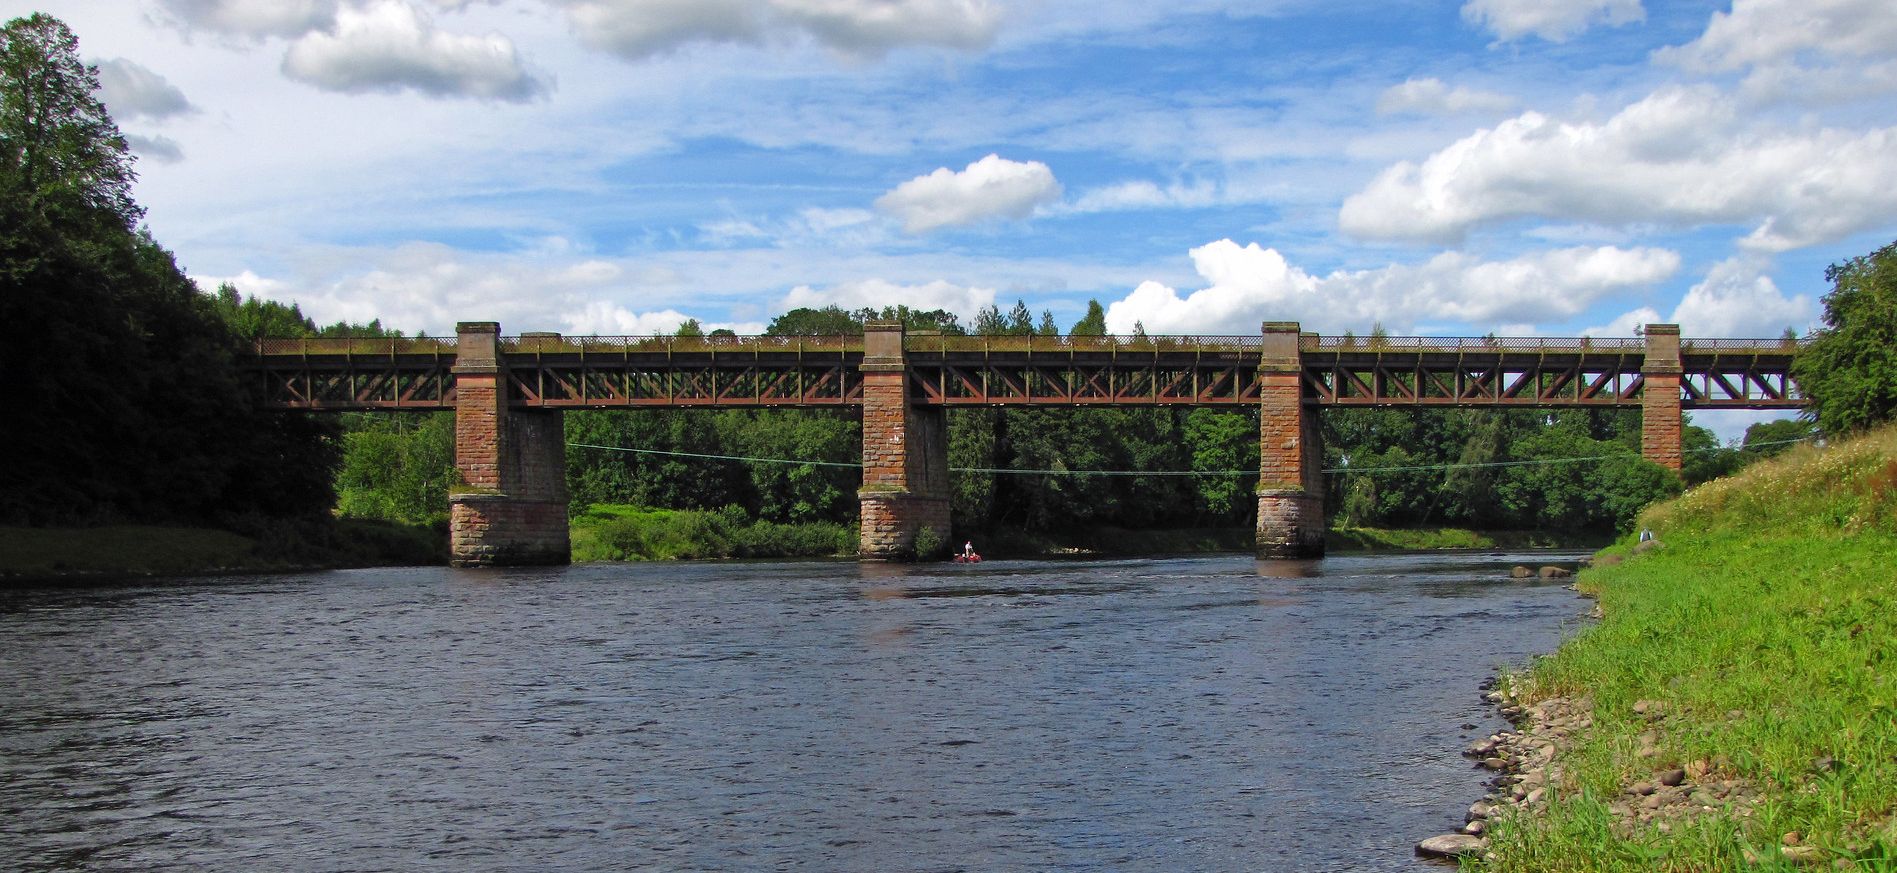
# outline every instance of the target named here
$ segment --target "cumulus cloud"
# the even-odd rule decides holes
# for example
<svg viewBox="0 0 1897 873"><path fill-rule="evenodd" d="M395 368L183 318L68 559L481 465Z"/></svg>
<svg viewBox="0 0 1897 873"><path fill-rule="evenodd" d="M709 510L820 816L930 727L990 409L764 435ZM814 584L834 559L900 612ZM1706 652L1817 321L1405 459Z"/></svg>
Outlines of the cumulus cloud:
<svg viewBox="0 0 1897 873"><path fill-rule="evenodd" d="M1364 329L1376 322L1401 331L1425 322L1457 321L1480 327L1502 323L1544 323L1572 318L1608 295L1657 284L1678 271L1678 254L1655 248L1581 247L1535 253L1504 261L1485 261L1461 252L1444 252L1420 264L1400 264L1372 270L1335 272L1319 278L1289 263L1278 251L1252 243L1242 247L1226 238L1194 249L1189 253L1206 287L1185 295L1159 282L1147 281L1107 309L1108 326L1115 332L1130 332L1137 321L1150 333L1251 333L1265 320L1297 320L1317 329Z"/></svg>
<svg viewBox="0 0 1897 873"><path fill-rule="evenodd" d="M972 163L959 172L941 168L903 183L874 201L877 209L900 220L908 233L917 234L944 227L960 226L998 218L1026 218L1038 206L1058 200L1063 190L1048 166L1038 161L1016 162L992 154Z"/></svg>
<svg viewBox="0 0 1897 873"><path fill-rule="evenodd" d="M873 58L903 46L930 46L969 50L985 48L994 38L1001 16L989 0L556 0L566 6L574 31L586 45L631 59L641 59L695 43L762 43L772 39L801 35L845 56Z"/></svg>
<svg viewBox="0 0 1897 873"><path fill-rule="evenodd" d="M1886 223L1897 206L1897 127L1855 133L1831 129L1785 132L1748 125L1732 98L1708 86L1660 90L1603 122L1566 122L1531 111L1455 142L1419 164L1405 161L1385 169L1364 190L1346 199L1339 216L1341 229L1362 237L1454 243L1476 226L1529 216L1613 225L1648 222L1679 226L1746 223L1754 227L1743 243L1754 250L1779 251L1830 241Z"/></svg>
<svg viewBox="0 0 1897 873"><path fill-rule="evenodd" d="M1660 50L1655 57L1700 72L1731 71L1749 66L1789 60L1807 52L1850 58L1889 57L1897 54L1897 17L1886 0L1734 0L1730 12L1714 12L1703 35L1686 45Z"/></svg>
<svg viewBox="0 0 1897 873"><path fill-rule="evenodd" d="M243 39L260 40L269 37L294 37L309 31L331 26L337 10L337 0L160 0L177 24L187 30L200 30Z"/></svg>
<svg viewBox="0 0 1897 873"><path fill-rule="evenodd" d="M189 113L195 110L182 91L158 74L130 60L116 58L97 62L100 96L116 120L121 122L140 119L160 120Z"/></svg>
<svg viewBox="0 0 1897 873"><path fill-rule="evenodd" d="M918 284L901 284L875 278L857 281L840 283L821 288L800 285L792 289L782 301L782 309L787 310L802 307L819 308L834 305L850 310L868 307L879 309L893 305L904 305L924 311L942 309L970 318L981 309L994 303L996 289L963 286L941 280Z"/></svg>
<svg viewBox="0 0 1897 873"><path fill-rule="evenodd" d="M606 301L591 301L581 311L567 315L563 333L578 336L610 336L667 335L675 333L678 327L692 317L673 309L645 312L637 312Z"/></svg>
<svg viewBox="0 0 1897 873"><path fill-rule="evenodd" d="M1584 332L1588 335L1626 336L1645 324L1672 323L1680 325L1683 335L1694 337L1774 338L1789 328L1803 335L1817 321L1817 308L1809 295L1786 296L1766 273L1770 265L1763 257L1743 255L1713 264L1702 281L1692 287L1666 318L1650 305L1621 314L1606 325Z"/></svg>
<svg viewBox="0 0 1897 873"><path fill-rule="evenodd" d="M381 0L365 7L350 7L337 11L334 29L308 33L291 45L281 65L286 76L331 91L350 93L414 91L436 97L467 97L524 102L547 93L550 83L526 71L511 41L498 33L480 37L442 33L434 28L433 23L413 7L398 0Z"/></svg>
<svg viewBox="0 0 1897 873"><path fill-rule="evenodd" d="M1513 41L1532 34L1550 42L1562 42L1585 31L1596 22L1617 26L1644 20L1645 12L1640 0L1470 0L1460 9L1463 19L1473 25L1486 28L1503 41Z"/></svg>
<svg viewBox="0 0 1897 873"><path fill-rule="evenodd" d="M1377 101L1376 110L1379 115L1407 114L1443 115L1508 110L1516 105L1515 99L1504 94L1471 89L1465 86L1450 87L1437 78L1411 79L1385 90Z"/></svg>
<svg viewBox="0 0 1897 873"><path fill-rule="evenodd" d="M173 164L181 162L184 156L181 146L176 141L164 136L154 135L124 134L128 147L141 158L163 164Z"/></svg>
<svg viewBox="0 0 1897 873"><path fill-rule="evenodd" d="M1805 107L1817 102L1841 102L1897 90L1897 19L1883 0L1735 0L1730 12L1714 12L1703 35L1688 43L1655 51L1655 59L1703 74L1748 70L1741 92L1759 102L1794 102Z"/></svg>

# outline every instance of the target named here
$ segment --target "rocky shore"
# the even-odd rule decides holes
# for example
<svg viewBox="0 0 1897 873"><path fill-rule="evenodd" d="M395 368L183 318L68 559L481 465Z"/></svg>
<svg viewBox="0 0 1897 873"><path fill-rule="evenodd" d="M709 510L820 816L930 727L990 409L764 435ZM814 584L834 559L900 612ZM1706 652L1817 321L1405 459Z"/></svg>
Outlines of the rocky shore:
<svg viewBox="0 0 1897 873"><path fill-rule="evenodd" d="M1592 703L1585 698L1553 697L1525 706L1508 689L1490 680L1485 695L1515 727L1473 742L1462 753L1497 774L1491 782L1494 792L1470 806L1462 832L1431 837L1418 844L1416 852L1427 857L1452 858L1488 855L1487 835L1493 821L1509 816L1537 814L1555 792L1572 786L1564 782L1560 758L1592 724ZM1635 758L1649 765L1648 776L1625 786L1609 806L1617 833L1626 836L1649 826L1667 832L1681 819L1721 810L1739 819L1753 816L1759 798L1754 788L1732 774L1732 762L1723 758L1698 759L1676 766L1662 750L1668 707L1660 700L1641 700L1633 708L1649 727L1639 735ZM1801 864L1824 860L1820 848L1802 844L1801 835L1793 831L1782 836L1782 858Z"/></svg>

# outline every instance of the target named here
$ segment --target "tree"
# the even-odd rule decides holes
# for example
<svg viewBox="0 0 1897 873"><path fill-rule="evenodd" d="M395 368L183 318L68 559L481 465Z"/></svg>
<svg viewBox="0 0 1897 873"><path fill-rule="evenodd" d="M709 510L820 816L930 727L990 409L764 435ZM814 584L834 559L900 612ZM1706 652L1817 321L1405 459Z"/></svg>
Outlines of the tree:
<svg viewBox="0 0 1897 873"><path fill-rule="evenodd" d="M16 208L43 215L64 213L68 221L79 216L92 220L107 218L129 231L143 214L130 195L135 173L126 141L95 94L98 89L97 69L79 60L77 37L59 20L40 12L12 20L0 32L0 184L10 213Z"/></svg>
<svg viewBox="0 0 1897 873"><path fill-rule="evenodd" d="M1826 268L1826 279L1833 287L1823 300L1825 327L1815 332L1809 344L1793 360L1792 375L1811 404L1810 417L1824 433L1835 434L1864 429L1897 416L1897 241L1876 251Z"/></svg>
<svg viewBox="0 0 1897 873"><path fill-rule="evenodd" d="M1814 424L1810 421L1800 418L1789 418L1752 424L1745 430L1741 452L1759 458L1771 457L1789 450L1798 443L1808 441L1816 435Z"/></svg>
<svg viewBox="0 0 1897 873"><path fill-rule="evenodd" d="M1086 313L1069 331L1069 336L1105 336L1107 332L1105 310L1097 300L1089 299Z"/></svg>

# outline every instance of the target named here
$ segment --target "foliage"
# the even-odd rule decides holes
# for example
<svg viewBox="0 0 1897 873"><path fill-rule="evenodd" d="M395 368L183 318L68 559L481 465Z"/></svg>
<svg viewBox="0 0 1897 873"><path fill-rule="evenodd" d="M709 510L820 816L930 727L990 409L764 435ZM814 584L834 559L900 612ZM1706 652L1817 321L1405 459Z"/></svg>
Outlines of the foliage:
<svg viewBox="0 0 1897 873"><path fill-rule="evenodd" d="M425 414L375 415L357 413L344 416L343 462L336 474L337 512L343 516L424 525L443 523L447 517L449 487L454 483L454 413L438 412Z"/></svg>
<svg viewBox="0 0 1897 873"><path fill-rule="evenodd" d="M254 383L241 377L235 366L236 339L220 320L213 300L201 293L149 234L132 228L141 213L129 195L133 172L123 138L95 96L97 72L79 62L75 37L54 18L38 15L9 22L0 34L0 322L17 328L0 352L0 367L13 374L11 407L22 413L0 417L0 454L9 459L0 475L0 520L27 524L174 521L211 522L250 514L316 516L330 505L330 475L337 451L329 425L320 418L276 415L261 408Z"/></svg>
<svg viewBox="0 0 1897 873"><path fill-rule="evenodd" d="M1747 851L1773 859L1783 834L1795 831L1829 858L1859 859L1858 869L1888 869L1897 838L1897 684L1888 665L1897 617L1888 564L1897 550L1897 428L1889 427L1830 448L1804 446L1646 510L1638 524L1655 531L1664 548L1584 572L1577 583L1599 595L1604 619L1513 680L1527 705L1553 695L1586 696L1593 704L1593 725L1562 761L1573 781L1556 787L1547 815L1504 820L1495 832L1494 870L1716 870L1748 868ZM1716 779L1740 779L1758 792L1755 815L1738 817L1717 808L1669 830L1616 831L1603 800L1663 769L1711 761ZM1660 724L1633 711L1639 700L1658 701L1667 715ZM1634 753L1648 731L1659 752L1648 758ZM1612 551L1625 557L1632 542Z"/></svg>
<svg viewBox="0 0 1897 873"><path fill-rule="evenodd" d="M622 505L601 504L575 515L571 524L574 561L631 561L750 557L828 557L854 554L858 536L853 526L833 523L790 525L752 519L743 508L732 506L713 511L646 509Z"/></svg>
<svg viewBox="0 0 1897 873"><path fill-rule="evenodd" d="M77 37L60 21L42 12L9 21L0 33L0 195L8 204L8 212L18 209L56 222L107 223L129 232L143 214L130 195L135 175L127 143L95 93L99 88L97 69L79 60Z"/></svg>
<svg viewBox="0 0 1897 873"><path fill-rule="evenodd" d="M1793 362L1792 375L1812 405L1813 418L1824 433L1840 434L1864 429L1897 416L1897 241L1874 252L1828 267L1825 279L1834 286L1824 299L1824 328L1817 331Z"/></svg>

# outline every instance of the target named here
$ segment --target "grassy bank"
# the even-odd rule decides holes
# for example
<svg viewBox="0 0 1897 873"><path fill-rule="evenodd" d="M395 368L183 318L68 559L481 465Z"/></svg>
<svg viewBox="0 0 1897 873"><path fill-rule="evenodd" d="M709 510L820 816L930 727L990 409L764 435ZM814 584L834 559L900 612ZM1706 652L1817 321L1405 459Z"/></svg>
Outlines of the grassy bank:
<svg viewBox="0 0 1897 873"><path fill-rule="evenodd" d="M1492 830L1493 861L1480 869L1518 871L1759 869L1799 862L1863 870L1897 870L1897 865L1897 607L1897 428L1827 448L1804 448L1646 510L1640 524L1655 531L1664 547L1632 556L1626 543L1609 550L1578 582L1600 598L1603 620L1511 680L1523 704L1559 696L1591 702L1594 723L1559 755L1564 772L1543 812L1505 818ZM1685 771L1683 814L1641 823L1638 786L1677 768ZM1716 786L1729 797L1713 797L1699 786Z"/></svg>
<svg viewBox="0 0 1897 873"><path fill-rule="evenodd" d="M1326 535L1327 551L1392 551L1448 549L1479 549L1598 548L1607 544L1610 538L1586 532L1571 533L1543 531L1480 531L1457 528L1332 528Z"/></svg>
<svg viewBox="0 0 1897 873"><path fill-rule="evenodd" d="M751 520L737 507L716 511L650 509L621 505L596 504L571 519L572 558L575 562L663 560L723 558L827 557L855 555L858 539L857 529L852 525L818 523L793 525Z"/></svg>
<svg viewBox="0 0 1897 873"><path fill-rule="evenodd" d="M251 520L235 525L240 531L193 527L126 525L80 528L38 528L0 527L0 580L103 579L316 568L446 563L446 532L364 520L339 520L325 524Z"/></svg>

